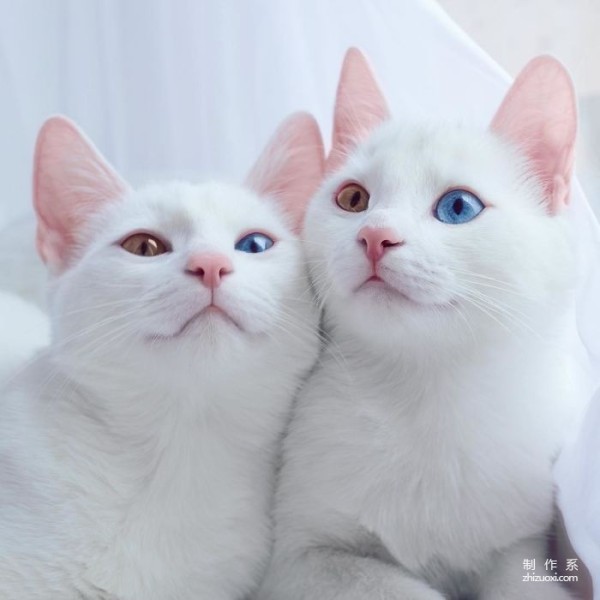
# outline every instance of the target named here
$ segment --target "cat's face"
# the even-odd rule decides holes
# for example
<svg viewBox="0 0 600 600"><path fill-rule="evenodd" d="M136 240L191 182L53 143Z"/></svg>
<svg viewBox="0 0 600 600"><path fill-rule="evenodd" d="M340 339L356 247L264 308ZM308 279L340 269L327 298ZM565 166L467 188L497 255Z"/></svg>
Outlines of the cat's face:
<svg viewBox="0 0 600 600"><path fill-rule="evenodd" d="M382 127L350 157L346 165L324 184L308 210L306 225L307 251L319 294L331 311L368 338L396 340L403 339L428 343L452 334L457 341L499 323L514 330L526 326L528 307L550 301L564 291L570 266L570 247L562 218L549 218L536 187L523 174L522 165L493 137L452 128L402 126L390 123Z"/></svg>
<svg viewBox="0 0 600 600"><path fill-rule="evenodd" d="M103 341L114 352L121 346L151 351L190 352L196 355L217 353L236 345L259 344L277 331L296 309L294 298L306 291L302 261L297 239L274 208L251 191L225 184L190 185L174 183L133 191L122 201L92 220L83 233L85 248L78 262L58 279L53 299L53 314L58 342L78 335L84 343L98 338L98 349ZM84 347L74 344L76 351L85 351Z"/></svg>
<svg viewBox="0 0 600 600"><path fill-rule="evenodd" d="M556 215L564 199L559 172L556 190L543 187L546 180L552 188L557 179L537 177L536 169L548 156L539 152L533 169L530 157L493 131L479 132L449 126L402 124L389 120L374 126L372 114L386 115L383 106L366 108L368 128L376 129L365 138L358 109L347 89L353 87L346 72L340 84L333 149L330 158L331 176L324 182L309 208L305 228L307 251L317 292L331 319L372 342L426 349L443 344L444 348L504 332L517 333L534 329L544 310L563 305L572 279L572 248L564 219ZM368 88L363 65L355 97Z"/></svg>
<svg viewBox="0 0 600 600"><path fill-rule="evenodd" d="M215 182L196 185L176 182L151 186L134 191L116 180L113 187L122 188L117 198L88 213L82 223L64 227L62 247L43 227L45 214L41 213L41 249L59 271L53 282L51 304L55 346L62 361L80 367L125 365L134 371L187 365L198 370L221 361L238 361L254 355L258 356L278 338L310 336L309 328L314 320L300 244L294 229L301 214L288 211L284 201L272 197L268 182L258 182L255 189ZM322 161L315 146L315 168L306 170L316 186ZM294 197L299 206L307 200ZM287 192L278 185L280 195ZM53 232L61 229L53 223ZM268 168L261 166L263 176Z"/></svg>

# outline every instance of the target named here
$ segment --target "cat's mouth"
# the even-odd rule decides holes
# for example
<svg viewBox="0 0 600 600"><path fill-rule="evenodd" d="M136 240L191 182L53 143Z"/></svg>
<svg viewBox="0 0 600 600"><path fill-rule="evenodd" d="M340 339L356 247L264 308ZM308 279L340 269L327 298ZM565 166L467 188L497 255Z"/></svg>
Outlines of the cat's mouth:
<svg viewBox="0 0 600 600"><path fill-rule="evenodd" d="M241 331L244 331L240 324L226 311L221 307L214 303L211 303L188 318L174 334L159 336L162 339L176 339L186 334L191 327L200 320L207 319L211 321L219 321L232 326Z"/></svg>
<svg viewBox="0 0 600 600"><path fill-rule="evenodd" d="M379 294L388 296L391 298L395 297L416 304L420 304L407 295L390 284L377 274L373 274L355 289L356 293L363 291L373 291Z"/></svg>
<svg viewBox="0 0 600 600"><path fill-rule="evenodd" d="M421 309L434 307L437 308L446 308L455 302L449 302L433 303L420 301L412 297L407 293L389 283L379 275L374 273L355 289L355 293L367 292L374 296L387 301L395 301L421 308Z"/></svg>

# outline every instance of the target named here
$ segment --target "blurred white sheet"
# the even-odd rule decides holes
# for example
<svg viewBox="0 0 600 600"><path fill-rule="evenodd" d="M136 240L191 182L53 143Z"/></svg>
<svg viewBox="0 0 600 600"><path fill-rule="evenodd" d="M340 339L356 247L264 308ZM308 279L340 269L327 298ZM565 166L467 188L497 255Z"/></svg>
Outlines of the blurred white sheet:
<svg viewBox="0 0 600 600"><path fill-rule="evenodd" d="M396 111L457 117L486 122L505 85L505 79L486 57L445 18L436 5L416 0L268 0L215 2L208 0L19 0L0 0L0 165L4 187L0 207L7 219L29 209L30 175L33 141L43 119L59 111L73 117L124 175L135 182L148 176L179 175L195 178L206 176L239 178L253 162L264 143L281 119L294 110L305 109L315 113L328 136L335 87L343 54L349 45L360 45L372 59Z"/></svg>
<svg viewBox="0 0 600 600"><path fill-rule="evenodd" d="M9 291L41 308L45 308L47 272L35 249L35 221L32 216L27 215L12 220L8 225L0 228L0 290Z"/></svg>
<svg viewBox="0 0 600 600"><path fill-rule="evenodd" d="M334 93L342 57L348 46L360 46L369 56L396 115L419 115L455 119L480 125L487 124L510 83L505 73L463 34L430 0L229 0L221 3L210 0L20 0L0 0L0 169L3 186L0 198L0 224L30 211L30 173L33 142L38 127L47 115L61 111L76 120L124 175L134 183L144 178L180 175L194 179L209 176L240 179L278 122L293 110L304 109L315 113L329 138ZM600 589L600 511L582 511L580 506L600 506L600 474L585 457L599 456L600 438L590 435L588 427L565 453L557 473L563 512L576 548L590 564ZM578 300L579 333L591 366L591 385L596 385L600 362L600 247L598 226L578 186L573 196L573 211L581 245L582 279ZM589 412L596 431L600 430L600 409Z"/></svg>
<svg viewBox="0 0 600 600"><path fill-rule="evenodd" d="M5 382L33 356L35 352L48 344L50 333L48 320L45 314L37 307L12 294L0 292L0 386Z"/></svg>

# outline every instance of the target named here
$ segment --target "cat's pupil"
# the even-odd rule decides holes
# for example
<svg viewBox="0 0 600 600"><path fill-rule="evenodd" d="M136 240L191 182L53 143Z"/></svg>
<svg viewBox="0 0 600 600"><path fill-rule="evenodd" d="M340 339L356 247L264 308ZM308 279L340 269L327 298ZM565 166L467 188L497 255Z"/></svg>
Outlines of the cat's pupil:
<svg viewBox="0 0 600 600"><path fill-rule="evenodd" d="M250 249L252 253L256 253L260 252L261 248L257 241L255 240L254 239L251 243Z"/></svg>
<svg viewBox="0 0 600 600"><path fill-rule="evenodd" d="M155 240L148 239L143 241L140 248L142 256L154 256L156 253L157 255L158 245Z"/></svg>
<svg viewBox="0 0 600 600"><path fill-rule="evenodd" d="M453 205L453 209L454 213L458 215L461 214L464 208L464 203L463 199L459 198L458 198L454 201Z"/></svg>
<svg viewBox="0 0 600 600"><path fill-rule="evenodd" d="M350 203L350 207L355 208L359 203L361 198L361 194L360 191L356 191L352 196Z"/></svg>

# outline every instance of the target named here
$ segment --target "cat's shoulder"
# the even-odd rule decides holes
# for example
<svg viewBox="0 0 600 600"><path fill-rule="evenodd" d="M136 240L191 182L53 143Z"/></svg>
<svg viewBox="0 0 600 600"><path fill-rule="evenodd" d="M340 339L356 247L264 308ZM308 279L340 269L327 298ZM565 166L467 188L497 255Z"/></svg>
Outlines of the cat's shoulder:
<svg viewBox="0 0 600 600"><path fill-rule="evenodd" d="M66 394L70 387L70 382L54 363L51 354L48 350L41 350L29 361L16 370L0 387L0 431L5 435L16 435L20 431L32 434L44 427L43 423L47 414L52 413L52 404L57 398Z"/></svg>

